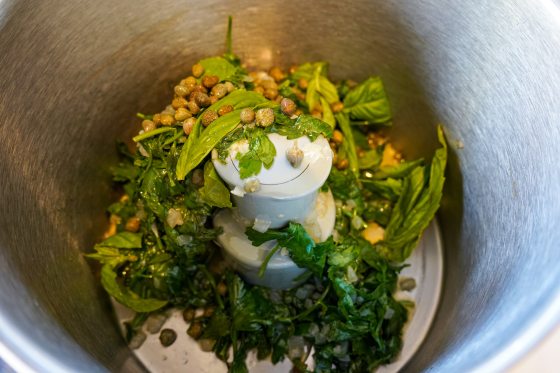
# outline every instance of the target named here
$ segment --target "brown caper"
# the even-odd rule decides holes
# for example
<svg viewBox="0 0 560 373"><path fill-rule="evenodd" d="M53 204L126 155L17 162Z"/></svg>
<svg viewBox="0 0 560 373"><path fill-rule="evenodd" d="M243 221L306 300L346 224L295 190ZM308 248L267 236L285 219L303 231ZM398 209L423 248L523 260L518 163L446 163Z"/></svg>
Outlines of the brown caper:
<svg viewBox="0 0 560 373"><path fill-rule="evenodd" d="M344 158L344 159L339 159L336 165L337 169L342 170L347 169L349 165L349 163L348 159Z"/></svg>
<svg viewBox="0 0 560 373"><path fill-rule="evenodd" d="M193 172L191 180L193 184L197 187L202 187L204 184L204 175L203 170L199 169L195 169Z"/></svg>
<svg viewBox="0 0 560 373"><path fill-rule="evenodd" d="M188 329L187 332L188 335L195 339L199 339L202 334L203 330L202 331L202 326L200 322L193 322Z"/></svg>
<svg viewBox="0 0 560 373"><path fill-rule="evenodd" d="M267 99L272 100L274 100L278 95L278 90L273 88L269 88L264 91L264 95Z"/></svg>
<svg viewBox="0 0 560 373"><path fill-rule="evenodd" d="M265 89L261 86L257 86L254 88L254 92L256 92L262 95L264 95L264 93Z"/></svg>
<svg viewBox="0 0 560 373"><path fill-rule="evenodd" d="M218 76L214 75L207 75L202 78L202 85L206 87L207 88L211 88L215 86L219 81L220 80Z"/></svg>
<svg viewBox="0 0 560 373"><path fill-rule="evenodd" d="M250 108L245 108L241 110L240 115L240 119L242 123L247 124L252 123L255 119L255 112Z"/></svg>
<svg viewBox="0 0 560 373"><path fill-rule="evenodd" d="M216 84L212 89L211 91L211 95L217 97L218 99L222 98L227 95L228 91L228 90L225 84Z"/></svg>
<svg viewBox="0 0 560 373"><path fill-rule="evenodd" d="M308 86L308 80L304 78L300 78L298 81L298 87L301 89L306 90Z"/></svg>
<svg viewBox="0 0 560 373"><path fill-rule="evenodd" d="M194 115L198 114L200 110L200 108L198 104L193 100L188 102L187 105L188 110Z"/></svg>
<svg viewBox="0 0 560 373"><path fill-rule="evenodd" d="M209 109L205 111L204 111L201 117L201 123L206 127L210 125L211 123L217 119L218 119L218 114L215 110L211 110Z"/></svg>
<svg viewBox="0 0 560 373"><path fill-rule="evenodd" d="M211 105L215 104L219 99L217 98L219 97L213 96L209 96L210 104Z"/></svg>
<svg viewBox="0 0 560 373"><path fill-rule="evenodd" d="M234 109L235 108L231 105L225 105L221 107L220 107L218 111L218 115L221 116L222 116L233 111Z"/></svg>
<svg viewBox="0 0 560 373"><path fill-rule="evenodd" d="M196 122L196 119L192 117L190 117L183 122L183 130L186 135L190 135L194 126Z"/></svg>
<svg viewBox="0 0 560 373"><path fill-rule="evenodd" d="M174 116L177 121L183 121L193 116L192 115L186 108L182 107L181 107L177 109Z"/></svg>
<svg viewBox="0 0 560 373"><path fill-rule="evenodd" d="M292 116L295 112L297 108L297 107L294 101L288 98L283 98L280 103L281 111L285 114L289 116Z"/></svg>
<svg viewBox="0 0 560 373"><path fill-rule="evenodd" d="M162 125L168 126L173 124L175 121L174 116L170 114L161 114L160 120Z"/></svg>
<svg viewBox="0 0 560 373"><path fill-rule="evenodd" d="M342 102L338 101L335 102L331 104L331 108L333 112L333 113L337 113L341 112L344 108L344 104Z"/></svg>
<svg viewBox="0 0 560 373"><path fill-rule="evenodd" d="M264 109L260 109L256 112L255 119L257 125L263 127L267 127L273 124L275 119L274 112L272 108L262 108Z"/></svg>
<svg viewBox="0 0 560 373"><path fill-rule="evenodd" d="M200 108L201 107L205 107L210 106L211 102L209 96L205 93L201 92L197 92L194 96L194 100Z"/></svg>
<svg viewBox="0 0 560 373"><path fill-rule="evenodd" d="M167 347L171 345L176 341L177 335L175 331L171 329L163 329L160 334L159 339L161 344L165 347Z"/></svg>
<svg viewBox="0 0 560 373"><path fill-rule="evenodd" d="M186 308L183 312L183 318L185 322L190 323L194 318L196 313L195 309L191 308Z"/></svg>
<svg viewBox="0 0 560 373"><path fill-rule="evenodd" d="M143 130L146 132L148 132L153 130L156 128L156 124L151 120L143 120L142 125Z"/></svg>
<svg viewBox="0 0 560 373"><path fill-rule="evenodd" d="M213 316L216 308L213 306L208 306L204 309L203 313L203 317L204 317L208 318Z"/></svg>
<svg viewBox="0 0 560 373"><path fill-rule="evenodd" d="M232 82L228 81L227 80L224 84L224 85L226 88L228 92L229 93L231 93L234 89L235 91L235 87Z"/></svg>
<svg viewBox="0 0 560 373"><path fill-rule="evenodd" d="M282 70L278 67L274 66L276 67L272 67L269 71L269 75L277 82L279 82L285 79L285 75Z"/></svg>
<svg viewBox="0 0 560 373"><path fill-rule="evenodd" d="M182 108L186 107L188 102L185 98L181 97L177 97L172 100L172 107L175 109Z"/></svg>
<svg viewBox="0 0 560 373"><path fill-rule="evenodd" d="M334 141L337 145L342 144L344 137L341 131L337 130L334 130L333 132L332 141Z"/></svg>
<svg viewBox="0 0 560 373"><path fill-rule="evenodd" d="M199 78L204 72L204 67L200 64L198 63L192 66L192 73L194 77Z"/></svg>
<svg viewBox="0 0 560 373"><path fill-rule="evenodd" d="M180 83L186 86L193 86L197 84L197 81L195 77L191 76L190 76L186 78Z"/></svg>
<svg viewBox="0 0 560 373"><path fill-rule="evenodd" d="M174 91L176 95L180 97L184 97L188 95L190 92L189 88L187 86L183 85L178 85L174 87Z"/></svg>

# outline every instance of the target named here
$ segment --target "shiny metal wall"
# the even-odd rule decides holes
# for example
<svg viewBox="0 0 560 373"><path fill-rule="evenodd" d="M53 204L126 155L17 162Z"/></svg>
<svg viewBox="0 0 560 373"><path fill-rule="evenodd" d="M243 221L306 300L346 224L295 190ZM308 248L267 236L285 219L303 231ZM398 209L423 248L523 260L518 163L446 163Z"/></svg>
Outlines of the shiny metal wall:
<svg viewBox="0 0 560 373"><path fill-rule="evenodd" d="M409 156L430 155L435 145L435 123L444 123L452 151L445 196L440 217L446 248L446 271L443 297L434 327L423 347L409 366L409 370L460 371L504 369L557 322L560 314L560 168L557 161L560 137L560 11L552 0L484 1L423 0L271 2L161 1L141 4L134 1L0 1L0 304L0 357L39 371L141 370L120 339L107 300L81 254L99 238L105 224L104 209L111 199L107 166L115 161L114 138L125 138L139 128L133 113L159 110L172 86L199 57L222 53L227 15L234 15L234 48L249 64L267 67L320 59L330 61L332 77L361 79L374 72L383 76L396 115L393 136Z"/></svg>

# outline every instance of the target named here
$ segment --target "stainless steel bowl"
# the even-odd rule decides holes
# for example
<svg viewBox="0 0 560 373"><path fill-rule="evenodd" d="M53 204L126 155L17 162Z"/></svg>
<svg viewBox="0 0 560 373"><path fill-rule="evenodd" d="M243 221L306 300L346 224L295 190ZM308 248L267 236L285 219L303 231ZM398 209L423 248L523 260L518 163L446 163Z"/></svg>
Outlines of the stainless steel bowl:
<svg viewBox="0 0 560 373"><path fill-rule="evenodd" d="M0 4L0 357L16 368L40 371L133 371L142 369L120 338L109 303L82 255L99 237L105 225L104 207L111 201L108 166L115 162L114 139L125 138L139 128L134 112L159 110L172 86L198 58L223 52L226 16L233 14L235 50L251 64L264 66L321 59L331 61L332 76L361 79L375 72L383 77L396 114L393 136L409 156L430 155L435 145L435 123L444 123L452 148L446 191L440 216L444 236L446 269L443 295L436 321L428 338L408 367L408 371L492 371L504 369L529 350L560 318L560 168L557 163L560 138L560 12L554 0L496 0L491 2L438 0L414 1L237 1L160 1L141 4L136 1L61 1L40 2L4 0Z"/></svg>

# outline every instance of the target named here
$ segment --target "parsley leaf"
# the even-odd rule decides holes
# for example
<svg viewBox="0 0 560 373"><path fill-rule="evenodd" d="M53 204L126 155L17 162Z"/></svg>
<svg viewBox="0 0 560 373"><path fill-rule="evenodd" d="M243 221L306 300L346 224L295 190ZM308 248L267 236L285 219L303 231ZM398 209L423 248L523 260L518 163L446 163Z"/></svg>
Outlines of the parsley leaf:
<svg viewBox="0 0 560 373"><path fill-rule="evenodd" d="M276 154L276 150L273 143L263 131L259 129L256 129L249 133L249 151L243 154L239 153L237 154L237 158L239 161L239 167L240 177L244 179L257 174L261 171L263 165L268 169L272 166Z"/></svg>

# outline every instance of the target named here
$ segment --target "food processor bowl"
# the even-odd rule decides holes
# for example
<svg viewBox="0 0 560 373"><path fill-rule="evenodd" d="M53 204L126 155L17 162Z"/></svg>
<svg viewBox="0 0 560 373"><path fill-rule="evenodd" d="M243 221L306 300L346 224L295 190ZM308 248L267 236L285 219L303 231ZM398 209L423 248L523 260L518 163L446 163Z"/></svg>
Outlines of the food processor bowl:
<svg viewBox="0 0 560 373"><path fill-rule="evenodd" d="M435 125L442 122L450 147L450 161L439 220L444 242L445 270L441 301L431 332L404 371L463 372L504 370L530 350L560 320L560 198L560 168L557 161L560 138L560 12L556 0L478 1L433 0L406 2L396 0L360 1L176 1L36 1L0 1L0 311L0 358L17 371L144 371L121 337L109 300L84 254L100 239L106 225L105 207L113 200L109 167L117 161L115 139L127 139L140 128L134 113L161 111L174 86L201 57L223 53L228 14L234 17L234 50L252 66L268 67L317 60L328 60L333 79L349 77L359 81L374 73L382 77L394 111L394 127L389 133L396 146L411 158L431 155L437 146Z"/></svg>

